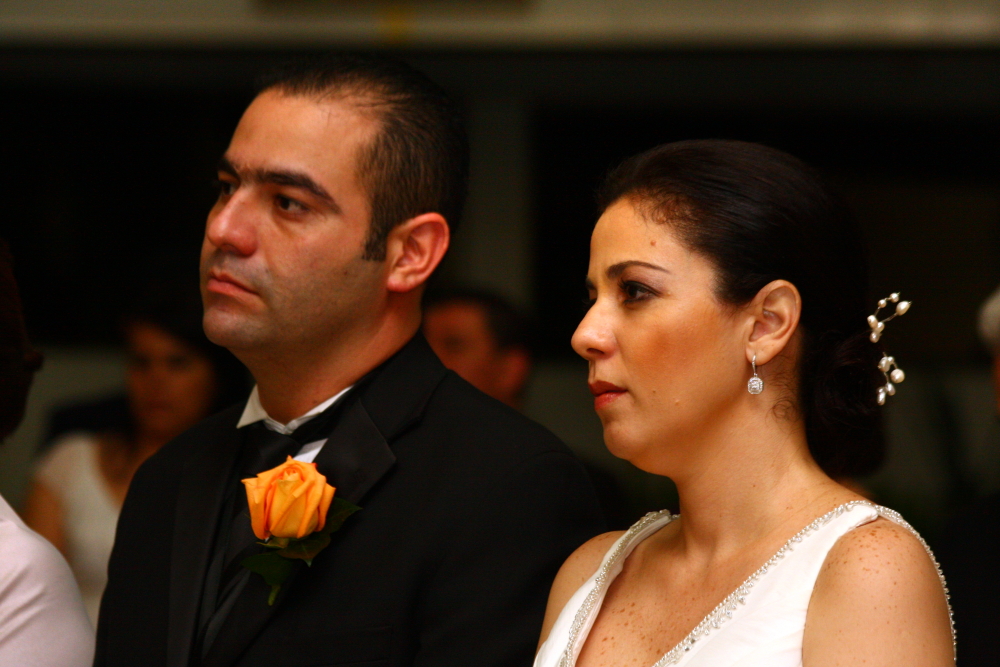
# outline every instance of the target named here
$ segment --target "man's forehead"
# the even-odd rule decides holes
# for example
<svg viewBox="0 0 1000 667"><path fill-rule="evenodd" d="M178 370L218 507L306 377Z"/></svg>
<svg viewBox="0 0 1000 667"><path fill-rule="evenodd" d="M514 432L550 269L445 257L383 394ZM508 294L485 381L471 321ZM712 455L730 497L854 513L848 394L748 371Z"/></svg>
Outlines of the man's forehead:
<svg viewBox="0 0 1000 667"><path fill-rule="evenodd" d="M276 121L290 120L288 110L296 110L299 116L304 113L324 118L329 123L345 123L372 131L378 124L379 115L376 110L379 105L375 96L345 90L322 93L303 93L273 89L262 91L249 106L258 106L280 108Z"/></svg>
<svg viewBox="0 0 1000 667"><path fill-rule="evenodd" d="M369 142L377 131L378 125L372 114L366 113L347 101L334 99L321 100L311 96L289 95L266 90L254 100L244 113L233 135L230 148L264 143L271 151L286 149L300 151L311 149L328 153L354 153L358 147Z"/></svg>

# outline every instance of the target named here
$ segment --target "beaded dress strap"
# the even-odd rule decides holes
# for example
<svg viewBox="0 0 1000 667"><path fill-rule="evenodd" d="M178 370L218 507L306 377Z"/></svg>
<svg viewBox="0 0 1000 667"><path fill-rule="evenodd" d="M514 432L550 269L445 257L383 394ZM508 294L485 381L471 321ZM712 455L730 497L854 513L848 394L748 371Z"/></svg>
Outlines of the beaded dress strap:
<svg viewBox="0 0 1000 667"><path fill-rule="evenodd" d="M672 649L656 662L652 667L666 667L677 664L697 643L710 635L732 617L739 605L744 605L755 584L772 569L798 544L834 519L859 506L865 506L875 511L878 517L887 519L909 531L921 544L932 561L944 591L947 603L954 651L956 646L953 616L947 587L942 570L927 543L913 527L896 511L864 500L856 500L841 505L814 520L791 538L766 562L718 605L683 639ZM594 584L575 616L569 634L569 640L557 667L575 667L575 648L581 630L587 622L604 590L609 584L608 575L618 560L632 544L636 537L652 524L660 522L669 515L668 523L679 517L665 511L649 514L633 526L606 557L594 579Z"/></svg>

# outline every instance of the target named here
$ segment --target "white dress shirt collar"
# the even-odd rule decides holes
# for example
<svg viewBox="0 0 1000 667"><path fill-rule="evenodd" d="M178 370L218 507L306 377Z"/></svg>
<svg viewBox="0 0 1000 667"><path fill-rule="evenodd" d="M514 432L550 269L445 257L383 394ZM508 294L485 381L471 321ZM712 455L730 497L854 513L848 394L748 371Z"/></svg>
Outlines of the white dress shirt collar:
<svg viewBox="0 0 1000 667"><path fill-rule="evenodd" d="M305 414L285 424L279 422L268 416L259 399L258 387L255 385L253 389L237 426L239 428L263 420L266 427L273 431L286 435L290 434L303 424L314 418L332 405L353 387L352 385L344 389L335 395L312 409Z"/></svg>

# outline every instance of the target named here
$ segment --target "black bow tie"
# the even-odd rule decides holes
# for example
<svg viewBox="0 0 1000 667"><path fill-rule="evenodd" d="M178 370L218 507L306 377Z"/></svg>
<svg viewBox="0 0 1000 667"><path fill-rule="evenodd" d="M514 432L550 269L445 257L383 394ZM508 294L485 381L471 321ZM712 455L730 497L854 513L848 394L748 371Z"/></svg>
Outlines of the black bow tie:
<svg viewBox="0 0 1000 667"><path fill-rule="evenodd" d="M339 414L342 398L301 425L290 434L282 434L268 428L262 420L246 426L246 444L248 448L246 463L241 468L240 479L252 476L272 468L284 462L287 456L293 456L305 445L327 437L332 432ZM256 449L257 457L251 454Z"/></svg>

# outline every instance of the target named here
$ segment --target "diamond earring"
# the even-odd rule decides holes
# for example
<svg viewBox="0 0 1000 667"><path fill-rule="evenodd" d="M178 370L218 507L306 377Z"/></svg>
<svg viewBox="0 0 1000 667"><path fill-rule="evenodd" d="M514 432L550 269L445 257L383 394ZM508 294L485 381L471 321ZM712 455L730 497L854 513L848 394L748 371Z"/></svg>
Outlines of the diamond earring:
<svg viewBox="0 0 1000 667"><path fill-rule="evenodd" d="M753 370L753 377L748 380L747 389L750 394L757 395L763 391L764 383L762 379L757 375L756 366L756 354L754 354L751 362Z"/></svg>

